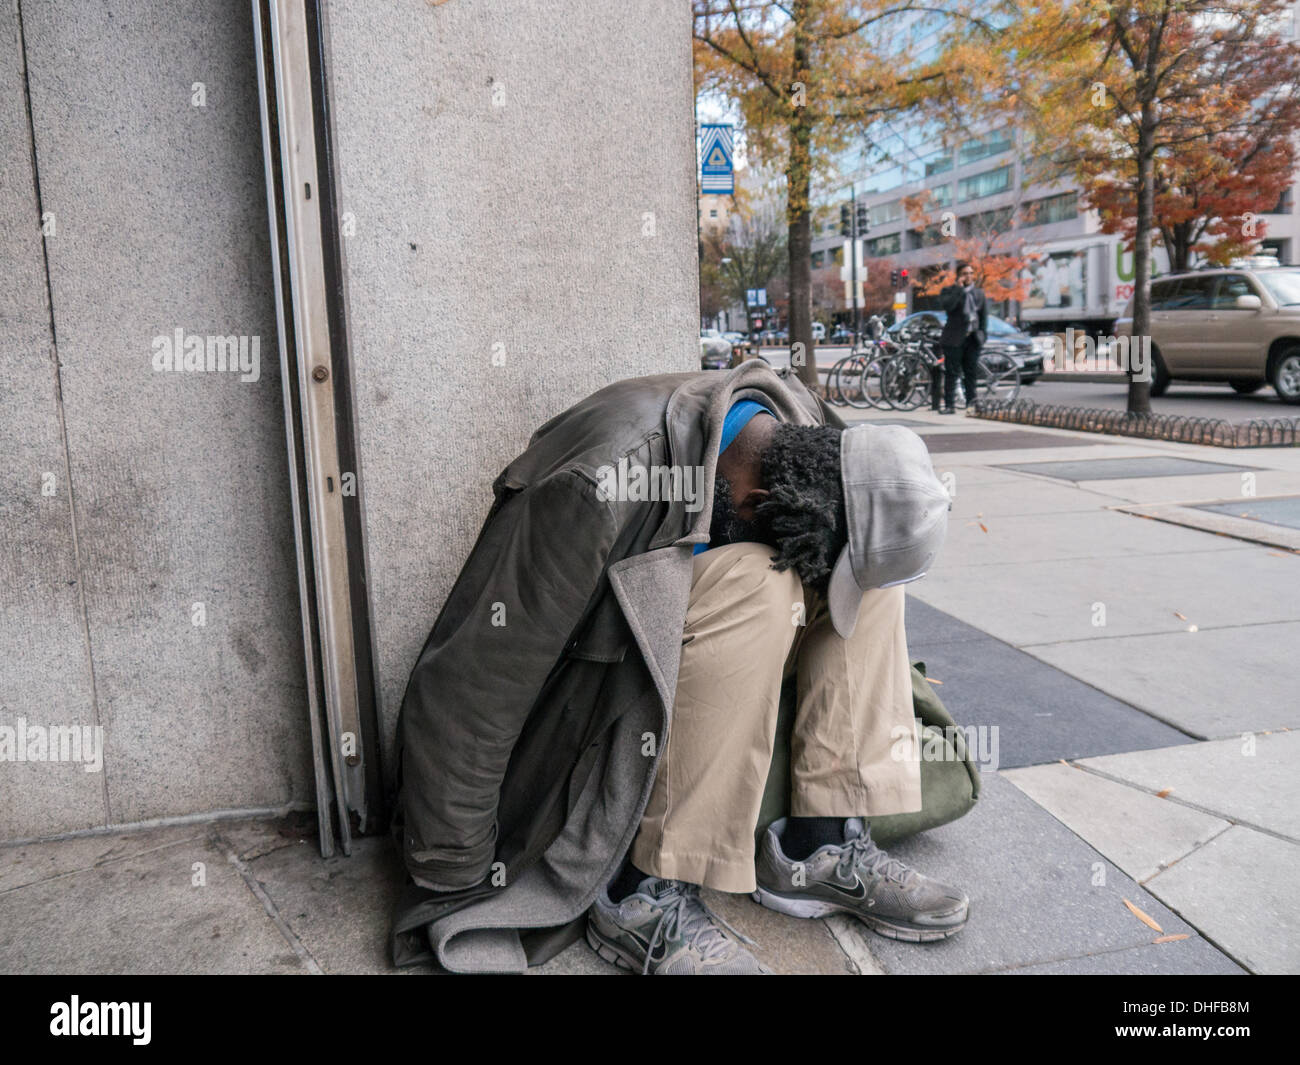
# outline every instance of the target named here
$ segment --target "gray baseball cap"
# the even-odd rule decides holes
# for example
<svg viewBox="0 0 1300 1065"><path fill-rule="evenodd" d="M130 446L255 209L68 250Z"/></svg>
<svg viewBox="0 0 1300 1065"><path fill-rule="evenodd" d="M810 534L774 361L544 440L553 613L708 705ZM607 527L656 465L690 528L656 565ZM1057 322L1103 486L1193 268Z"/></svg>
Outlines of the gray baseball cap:
<svg viewBox="0 0 1300 1065"><path fill-rule="evenodd" d="M839 635L846 640L854 631L864 591L909 582L923 577L936 559L946 533L950 498L934 469L923 439L906 427L859 424L843 431L841 438L841 473L845 499L848 539L832 572L827 595L831 622Z"/></svg>

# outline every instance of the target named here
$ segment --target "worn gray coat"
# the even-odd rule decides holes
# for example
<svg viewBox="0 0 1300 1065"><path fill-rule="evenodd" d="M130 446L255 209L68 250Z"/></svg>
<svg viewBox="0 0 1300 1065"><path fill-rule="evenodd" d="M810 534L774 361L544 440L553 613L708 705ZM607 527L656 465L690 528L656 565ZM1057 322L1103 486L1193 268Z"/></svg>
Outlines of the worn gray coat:
<svg viewBox="0 0 1300 1065"><path fill-rule="evenodd" d="M396 965L431 959L454 972L521 971L560 950L629 847L650 790L670 721L696 544L708 542L714 473L725 412L737 398L762 398L784 422L815 424L839 420L793 377L754 360L731 371L657 376L617 382L548 421L495 482L493 508L411 675L398 723L398 772L394 827L410 878L395 911L392 948ZM609 499L603 468L697 467L704 487L699 501Z"/></svg>

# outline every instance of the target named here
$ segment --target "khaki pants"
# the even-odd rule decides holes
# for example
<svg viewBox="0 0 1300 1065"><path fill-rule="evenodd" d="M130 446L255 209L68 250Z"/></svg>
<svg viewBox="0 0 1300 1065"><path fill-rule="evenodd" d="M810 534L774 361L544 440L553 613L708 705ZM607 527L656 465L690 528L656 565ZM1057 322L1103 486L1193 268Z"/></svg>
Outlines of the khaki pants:
<svg viewBox="0 0 1300 1065"><path fill-rule="evenodd" d="M795 572L771 569L772 548L755 544L731 544L702 553L695 558L675 702L667 741L648 804L628 857L644 872L729 892L755 890L754 833L772 757L782 680L795 672L798 698L792 741L790 813L796 816L878 816L921 809L920 779L914 738L907 759L893 757L899 726L915 737L910 674L904 630L904 592L902 586L866 592L853 636L846 642L835 633L822 597L806 591Z"/></svg>

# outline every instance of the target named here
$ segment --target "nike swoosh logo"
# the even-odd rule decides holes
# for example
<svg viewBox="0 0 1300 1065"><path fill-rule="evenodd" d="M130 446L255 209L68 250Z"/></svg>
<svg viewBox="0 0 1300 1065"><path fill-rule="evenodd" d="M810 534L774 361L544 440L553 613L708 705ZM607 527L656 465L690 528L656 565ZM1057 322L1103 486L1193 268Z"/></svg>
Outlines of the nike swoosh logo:
<svg viewBox="0 0 1300 1065"><path fill-rule="evenodd" d="M831 881L824 881L823 886L839 894L856 901L861 901L865 899L867 894L867 887L856 875L853 888L846 888Z"/></svg>
<svg viewBox="0 0 1300 1065"><path fill-rule="evenodd" d="M640 944L643 950L649 953L650 959L652 963L661 962L666 956L666 942L662 940L656 945L653 951L649 951L649 940L630 928L625 930L628 934Z"/></svg>

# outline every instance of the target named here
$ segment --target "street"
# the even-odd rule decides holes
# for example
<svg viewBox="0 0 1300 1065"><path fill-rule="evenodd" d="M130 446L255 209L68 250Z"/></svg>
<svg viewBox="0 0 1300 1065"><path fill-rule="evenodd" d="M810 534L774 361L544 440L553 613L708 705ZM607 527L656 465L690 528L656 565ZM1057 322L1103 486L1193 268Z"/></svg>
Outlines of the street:
<svg viewBox="0 0 1300 1065"><path fill-rule="evenodd" d="M1281 403L1272 387L1265 386L1252 395L1238 395L1225 383L1199 383L1174 381L1164 395L1151 399L1152 409L1157 413L1224 419L1233 422L1261 418L1300 418L1300 407ZM1020 398L1040 404L1057 404L1083 407L1125 409L1127 401L1127 385L1121 382L1111 383L1041 379L1031 386L1021 388Z"/></svg>
<svg viewBox="0 0 1300 1065"><path fill-rule="evenodd" d="M1218 418L1234 422L1262 418L1300 418L1300 407L1281 402L1272 388L1266 385L1251 395L1239 395L1225 382L1207 382L1173 381L1165 395L1152 399L1152 410L1157 413L1209 418ZM1108 382L1063 379L1041 378L1031 385L1022 386L1019 398L1043 405L1067 405L1087 408L1124 409L1127 404L1127 385L1122 381ZM818 366L824 369L850 352L848 346L817 346ZM785 347L762 347L761 356L775 367L790 366L789 350Z"/></svg>

